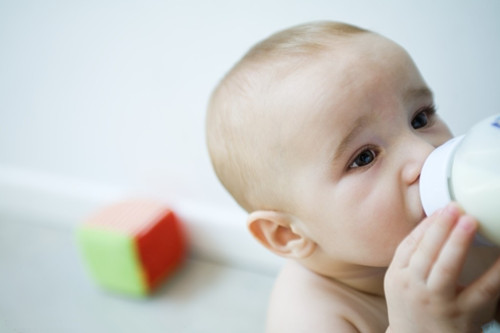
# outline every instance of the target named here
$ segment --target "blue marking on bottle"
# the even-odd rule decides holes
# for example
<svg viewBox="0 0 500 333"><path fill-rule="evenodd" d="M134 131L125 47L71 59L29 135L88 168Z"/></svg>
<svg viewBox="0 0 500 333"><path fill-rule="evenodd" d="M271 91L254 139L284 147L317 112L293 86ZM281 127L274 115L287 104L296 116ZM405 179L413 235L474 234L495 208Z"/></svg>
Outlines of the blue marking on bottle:
<svg viewBox="0 0 500 333"><path fill-rule="evenodd" d="M496 118L492 124L492 126L499 128L500 128L500 117L499 117L497 118Z"/></svg>

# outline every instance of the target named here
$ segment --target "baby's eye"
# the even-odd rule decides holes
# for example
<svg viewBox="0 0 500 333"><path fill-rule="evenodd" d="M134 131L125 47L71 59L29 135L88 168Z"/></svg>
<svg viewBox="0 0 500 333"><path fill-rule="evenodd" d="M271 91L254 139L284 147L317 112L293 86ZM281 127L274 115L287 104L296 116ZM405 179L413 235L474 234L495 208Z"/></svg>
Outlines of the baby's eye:
<svg viewBox="0 0 500 333"><path fill-rule="evenodd" d="M413 129L419 129L428 126L431 121L431 117L436 113L435 108L431 106L432 107L427 107L422 110L418 111L417 113L411 121L411 125Z"/></svg>
<svg viewBox="0 0 500 333"><path fill-rule="evenodd" d="M367 165L371 163L375 160L377 154L375 150L373 149L366 149L359 153L349 166L349 169L352 169L362 167Z"/></svg>

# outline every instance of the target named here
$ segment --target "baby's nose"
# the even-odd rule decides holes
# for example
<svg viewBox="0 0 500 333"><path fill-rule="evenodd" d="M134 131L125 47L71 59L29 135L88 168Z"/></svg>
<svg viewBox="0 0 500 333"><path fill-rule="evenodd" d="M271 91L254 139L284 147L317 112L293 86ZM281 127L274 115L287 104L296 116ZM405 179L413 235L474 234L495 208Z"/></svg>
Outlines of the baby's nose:
<svg viewBox="0 0 500 333"><path fill-rule="evenodd" d="M402 176L404 181L409 184L415 183L419 180L420 174L424 163L426 159L435 148L432 144L422 139L415 139L417 140L412 140L406 145L405 159L405 163L402 172Z"/></svg>

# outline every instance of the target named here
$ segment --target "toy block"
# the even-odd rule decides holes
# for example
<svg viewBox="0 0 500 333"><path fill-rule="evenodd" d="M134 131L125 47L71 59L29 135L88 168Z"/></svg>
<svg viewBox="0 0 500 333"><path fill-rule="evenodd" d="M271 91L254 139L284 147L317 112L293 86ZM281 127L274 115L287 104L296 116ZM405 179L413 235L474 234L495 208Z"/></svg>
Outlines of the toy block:
<svg viewBox="0 0 500 333"><path fill-rule="evenodd" d="M151 293L162 281L179 267L186 255L186 239L181 222L169 208L159 203L148 201L140 201L136 200L117 203L104 208L82 223L77 230L77 240L87 266L91 274L98 284L109 290L135 296L145 296Z"/></svg>

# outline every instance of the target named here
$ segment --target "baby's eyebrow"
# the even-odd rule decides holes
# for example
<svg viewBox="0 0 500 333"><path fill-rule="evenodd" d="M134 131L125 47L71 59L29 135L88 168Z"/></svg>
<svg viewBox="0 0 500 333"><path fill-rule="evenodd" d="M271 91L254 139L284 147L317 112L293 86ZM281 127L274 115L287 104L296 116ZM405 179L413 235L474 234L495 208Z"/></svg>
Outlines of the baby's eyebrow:
<svg viewBox="0 0 500 333"><path fill-rule="evenodd" d="M433 98L433 94L431 90L427 87L426 86L422 87L410 89L405 93L404 97L406 101L412 100L420 98Z"/></svg>

